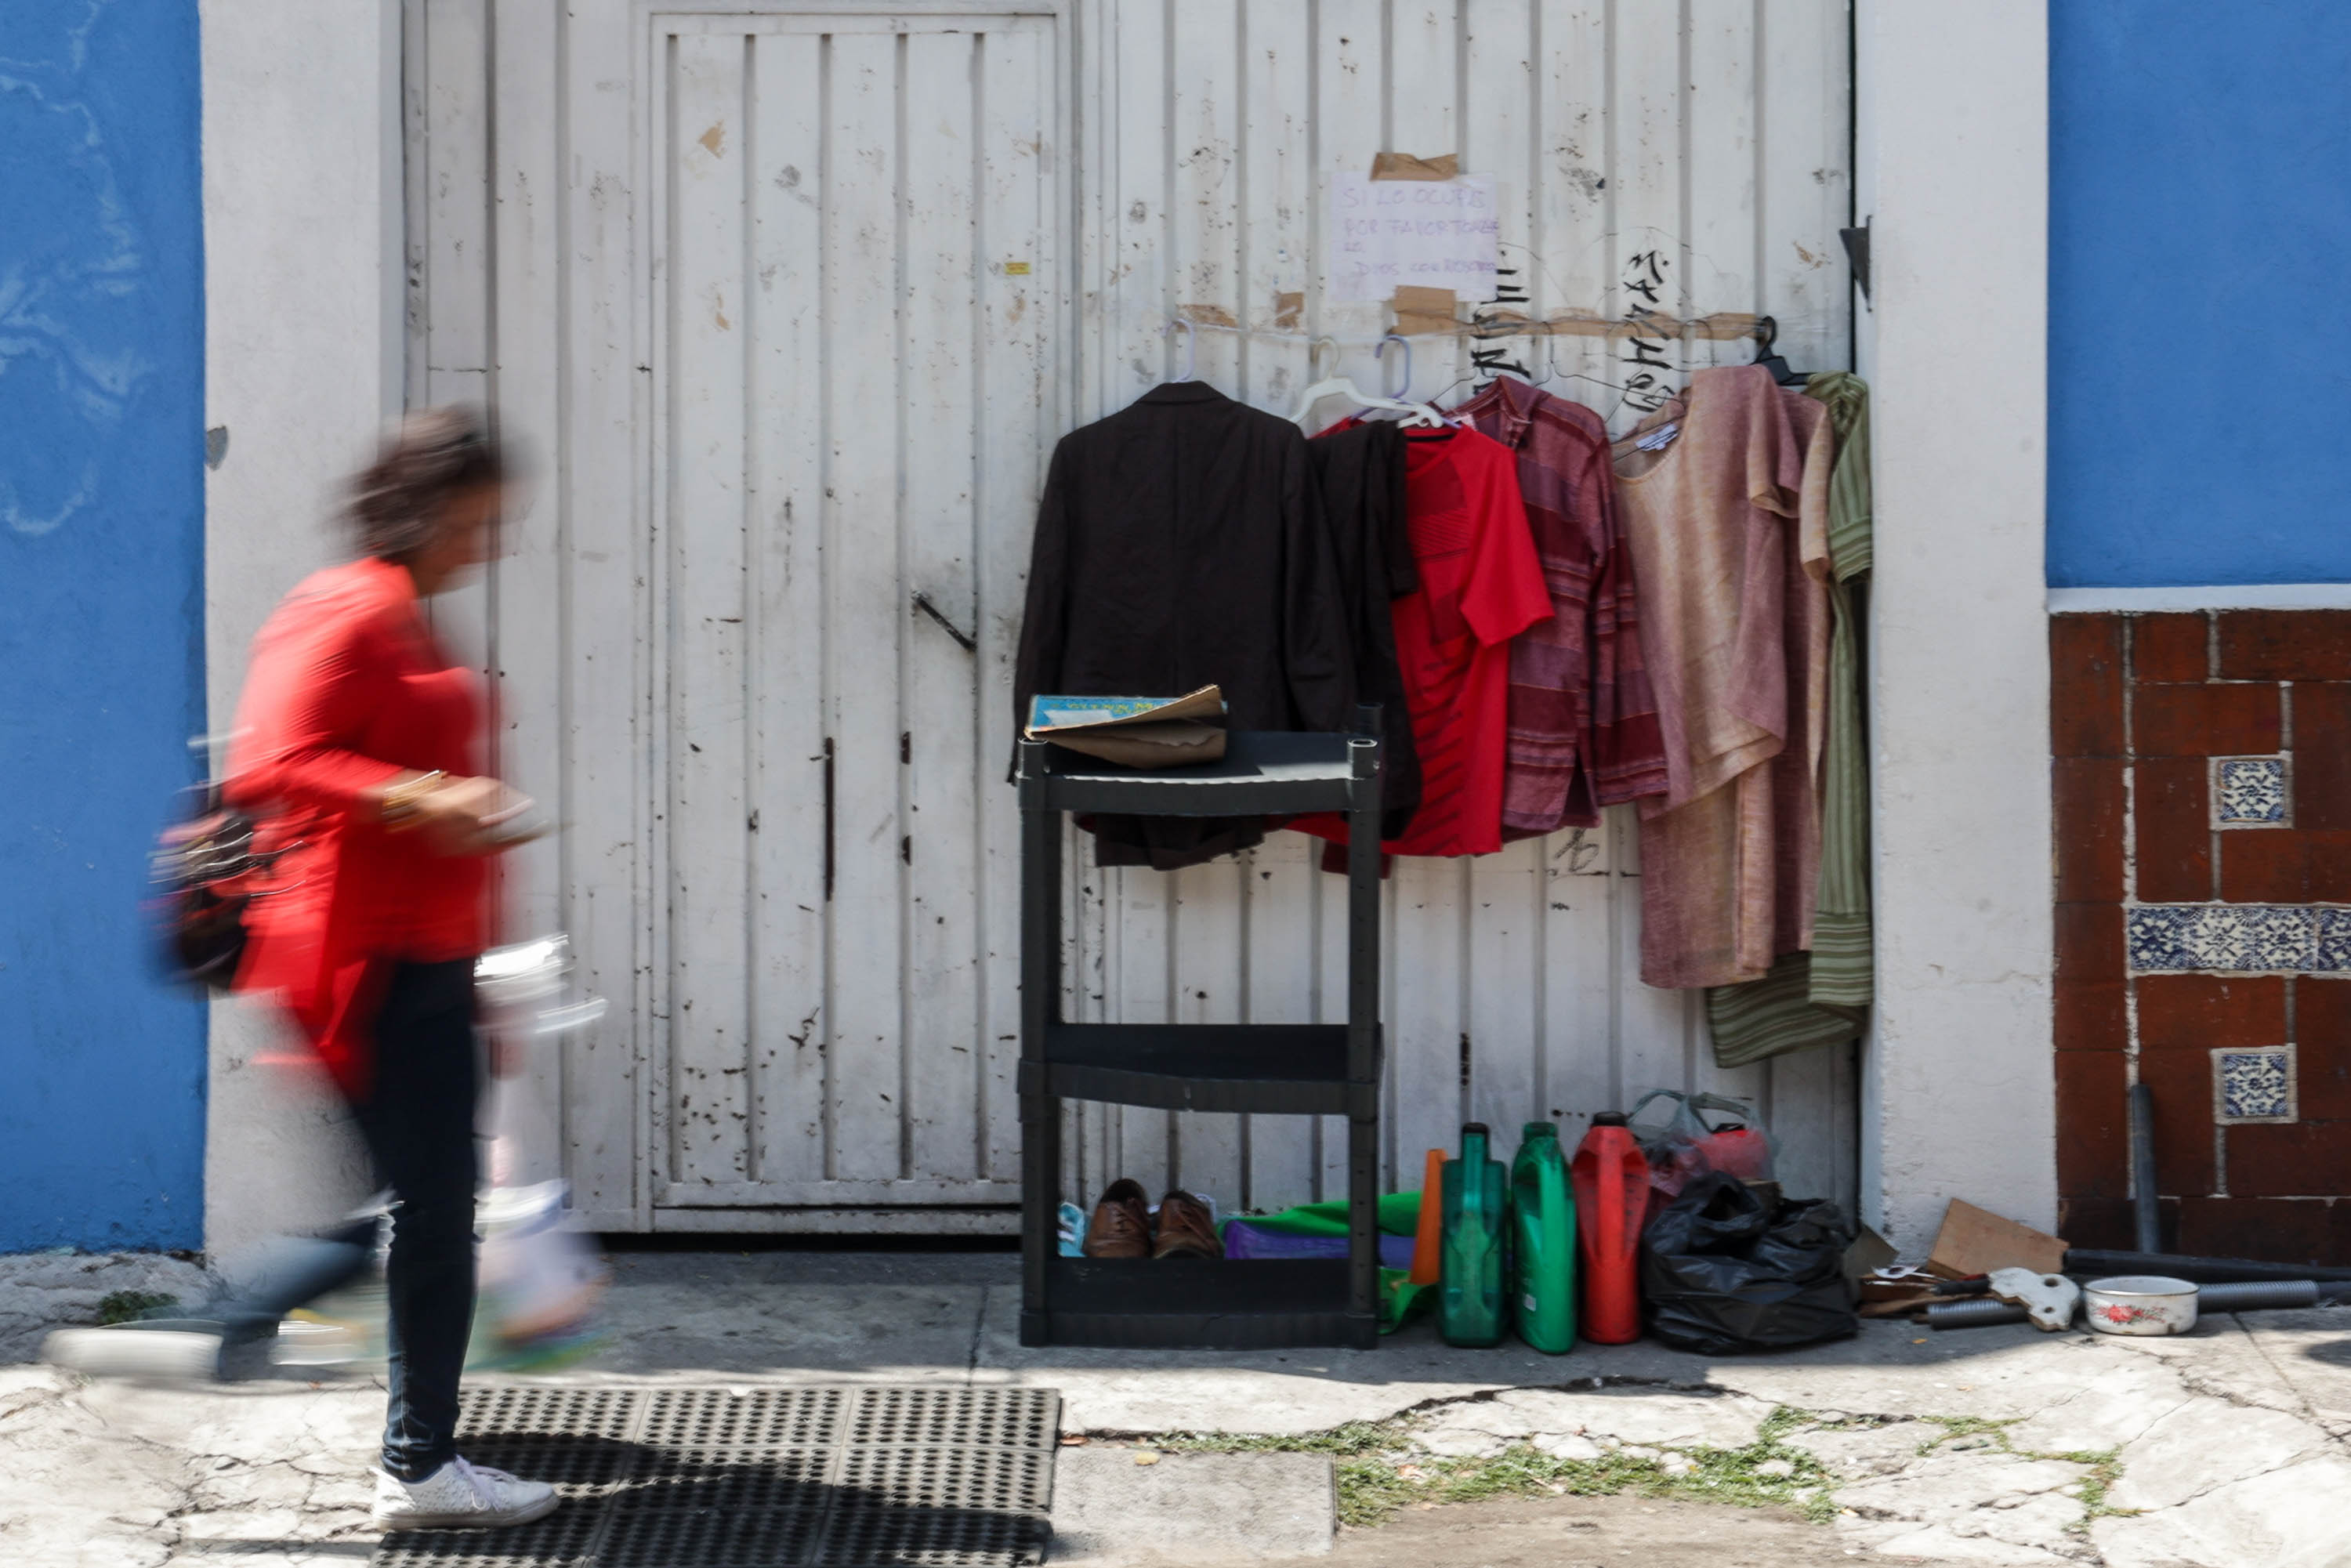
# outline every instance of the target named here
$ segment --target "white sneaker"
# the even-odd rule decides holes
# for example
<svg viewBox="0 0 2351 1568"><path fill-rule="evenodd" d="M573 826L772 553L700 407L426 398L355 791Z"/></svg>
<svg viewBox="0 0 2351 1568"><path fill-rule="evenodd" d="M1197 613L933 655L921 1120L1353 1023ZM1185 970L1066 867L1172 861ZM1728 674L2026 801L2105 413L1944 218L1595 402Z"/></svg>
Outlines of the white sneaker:
<svg viewBox="0 0 2351 1568"><path fill-rule="evenodd" d="M372 1516L375 1526L386 1531L441 1528L493 1528L522 1524L543 1517L554 1510L559 1500L552 1485L525 1480L496 1469L475 1467L456 1457L424 1479L407 1483L379 1470Z"/></svg>
<svg viewBox="0 0 2351 1568"><path fill-rule="evenodd" d="M210 1381L219 1375L224 1341L217 1332L142 1328L135 1324L58 1330L47 1336L43 1358L53 1364L86 1375L177 1381Z"/></svg>

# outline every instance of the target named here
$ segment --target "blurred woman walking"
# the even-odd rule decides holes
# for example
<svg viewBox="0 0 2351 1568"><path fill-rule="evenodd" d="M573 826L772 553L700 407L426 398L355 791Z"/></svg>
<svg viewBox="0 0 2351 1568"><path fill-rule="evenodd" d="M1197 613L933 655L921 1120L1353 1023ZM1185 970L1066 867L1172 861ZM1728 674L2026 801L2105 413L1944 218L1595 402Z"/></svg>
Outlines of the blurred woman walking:
<svg viewBox="0 0 2351 1568"><path fill-rule="evenodd" d="M379 1184L393 1200L388 1266L389 1406L373 1518L385 1530L521 1524L556 1507L552 1487L468 1464L455 1450L459 1385L475 1311L475 1113L480 1081L474 965L489 942L489 857L513 842L529 802L480 772L487 695L477 674L444 652L428 627L423 603L492 558L509 489L509 463L478 412L444 407L407 415L353 483L348 508L360 559L314 573L287 595L256 637L222 788L226 804L258 820L257 857L273 869L246 914L247 938L235 988L268 995L310 1043L349 1102ZM276 1260L237 1296L204 1309L204 1333L179 1333L181 1367L214 1375L269 1340L285 1312L346 1281L368 1267L376 1227L371 1218L326 1238L279 1246ZM77 1331L52 1338L52 1358L97 1371L162 1365L163 1336Z"/></svg>
<svg viewBox="0 0 2351 1568"><path fill-rule="evenodd" d="M283 892L255 903L250 952L239 988L275 992L349 1098L380 1184L394 1197L389 1263L389 1410L374 1517L386 1529L522 1522L555 1507L552 1488L470 1466L455 1452L458 1387L474 1312L478 1064L472 971L488 939L488 856L506 845L499 830L527 805L479 770L486 704L479 677L439 648L422 605L492 557L510 477L503 451L476 412L439 408L410 414L354 485L350 507L361 559L316 573L290 592L257 637L224 782L230 804L268 819Z"/></svg>

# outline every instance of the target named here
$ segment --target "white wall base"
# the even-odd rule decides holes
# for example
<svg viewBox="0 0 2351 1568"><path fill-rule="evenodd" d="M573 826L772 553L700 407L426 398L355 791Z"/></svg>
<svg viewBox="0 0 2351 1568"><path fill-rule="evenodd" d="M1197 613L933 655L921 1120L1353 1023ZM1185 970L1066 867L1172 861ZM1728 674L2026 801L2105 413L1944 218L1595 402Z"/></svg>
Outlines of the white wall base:
<svg viewBox="0 0 2351 1568"><path fill-rule="evenodd" d="M2096 588L2051 589L2047 605L2051 613L2199 612L2211 610L2314 610L2351 609L2351 583L2302 583L2170 586L2144 588Z"/></svg>
<svg viewBox="0 0 2351 1568"><path fill-rule="evenodd" d="M252 635L281 596L309 570L347 554L337 522L340 483L367 457L383 423L401 407L402 266L399 0L204 0L201 12L206 304L206 427L227 430L226 454L206 478L205 580L209 728L229 728ZM330 1090L297 1087L251 1061L287 1044L259 1007L239 1001L214 1006L205 1184L205 1248L217 1257L268 1234L330 1219L365 1189Z"/></svg>
<svg viewBox="0 0 2351 1568"><path fill-rule="evenodd" d="M1863 1216L1905 1250L1922 1250L1953 1196L2043 1228L2055 1224L2050 763L2044 532L2047 126L2046 0L1985 0L1962 7L1861 0L1856 11L1858 214L1872 218L1873 307L1860 317L1861 369L1872 383L1876 525L1871 706L1878 1002L1864 1072Z"/></svg>

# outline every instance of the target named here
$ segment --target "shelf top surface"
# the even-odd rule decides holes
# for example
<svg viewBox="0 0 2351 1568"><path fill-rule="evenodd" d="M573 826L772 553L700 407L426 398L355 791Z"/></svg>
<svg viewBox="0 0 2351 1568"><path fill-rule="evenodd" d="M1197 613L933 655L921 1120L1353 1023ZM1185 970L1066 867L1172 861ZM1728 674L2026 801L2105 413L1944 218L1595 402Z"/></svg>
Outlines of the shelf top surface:
<svg viewBox="0 0 2351 1568"><path fill-rule="evenodd" d="M1257 784L1345 783L1353 779L1352 745L1366 737L1342 733L1230 731L1224 758L1215 762L1190 767L1147 770L1123 767L1046 744L1047 777L1060 782L1092 784L1142 783L1213 787Z"/></svg>

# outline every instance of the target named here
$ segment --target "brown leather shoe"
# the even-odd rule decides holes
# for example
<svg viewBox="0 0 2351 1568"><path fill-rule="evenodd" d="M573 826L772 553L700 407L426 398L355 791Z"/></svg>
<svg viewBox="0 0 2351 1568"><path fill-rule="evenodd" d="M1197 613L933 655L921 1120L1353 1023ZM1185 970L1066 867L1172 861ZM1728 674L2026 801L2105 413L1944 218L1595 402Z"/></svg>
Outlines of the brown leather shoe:
<svg viewBox="0 0 2351 1568"><path fill-rule="evenodd" d="M1179 1190L1168 1192L1160 1202L1151 1256L1158 1259L1188 1257L1220 1259L1224 1256L1221 1240L1207 1206L1191 1193Z"/></svg>
<svg viewBox="0 0 2351 1568"><path fill-rule="evenodd" d="M1081 1253L1088 1258L1138 1259L1153 1256L1149 1214L1145 1191L1132 1178L1121 1178L1106 1188L1094 1209L1081 1246Z"/></svg>

